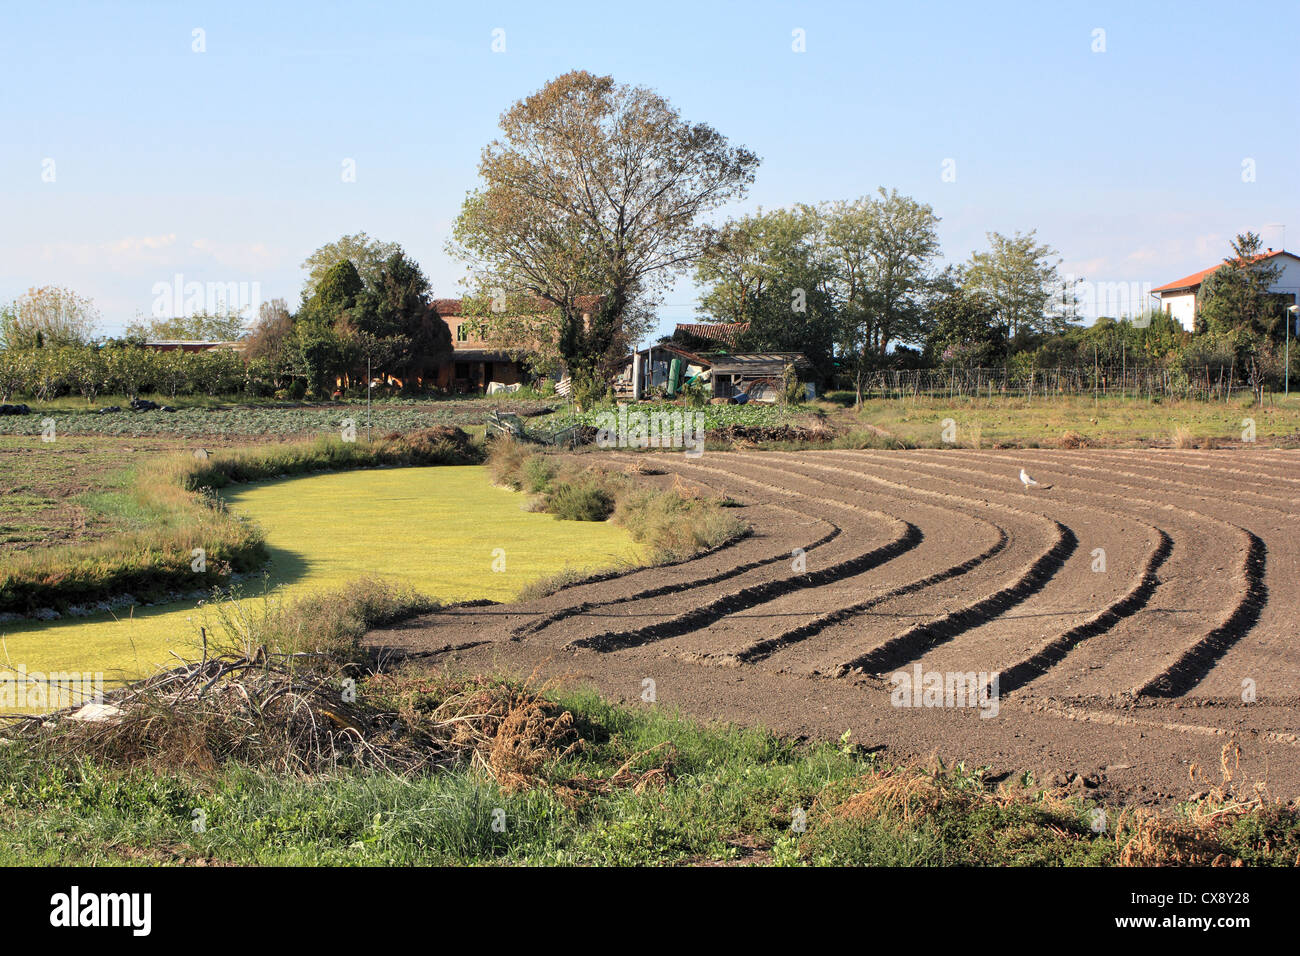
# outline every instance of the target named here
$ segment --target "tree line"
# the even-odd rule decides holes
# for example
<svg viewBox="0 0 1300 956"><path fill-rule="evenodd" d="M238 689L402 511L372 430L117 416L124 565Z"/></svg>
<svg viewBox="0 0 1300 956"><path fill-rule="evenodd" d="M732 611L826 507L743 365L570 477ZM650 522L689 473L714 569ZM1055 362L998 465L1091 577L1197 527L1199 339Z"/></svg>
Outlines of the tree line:
<svg viewBox="0 0 1300 956"><path fill-rule="evenodd" d="M242 393L252 397L323 398L365 383L368 372L381 381L394 381L411 390L452 354L448 325L430 310L430 286L420 267L395 243L379 242L360 232L318 248L303 264L308 273L298 308L292 312L281 298L262 303L251 325L235 310L135 321L118 337L96 336L100 315L91 300L58 286L34 289L0 308L0 397L29 396L42 402L68 393L84 395L90 403L103 394L212 395ZM146 340L200 340L239 344L237 349L223 348L194 352L145 348Z"/></svg>
<svg viewBox="0 0 1300 956"><path fill-rule="evenodd" d="M1099 364L1107 356L1173 365L1226 363L1259 393L1281 374L1282 307L1267 291L1276 271L1259 261L1260 240L1250 232L1238 237L1228 260L1204 285L1196 335L1183 332L1171 317L1157 313L1102 319L1084 328L1075 287L1057 271L1062 259L1034 232L988 233L988 246L961 263L942 265L937 216L929 205L884 187L860 199L797 205L712 223L715 212L746 195L761 160L705 123L689 122L657 92L579 70L557 77L501 114L499 135L482 150L478 185L466 195L447 249L467 265L470 293L463 302L476 337L531 363L536 372L567 370L580 403L605 392L609 371L655 324L655 306L677 278L692 273L702 289L700 314L711 321L748 324L739 344L743 349L805 352L825 385L861 386L873 370L954 366ZM264 304L245 341L246 387L277 395L325 397L374 373L413 388L453 352L447 325L430 310L429 281L400 247L359 233L321 247L303 263L309 275L295 311L279 300ZM0 309L0 343L10 352L89 348L87 303L72 293L47 288ZM101 347L130 350L142 333L196 331L190 320L157 320ZM229 333L219 317L204 317L207 331Z"/></svg>
<svg viewBox="0 0 1300 956"><path fill-rule="evenodd" d="M703 291L700 312L710 322L748 324L735 345L740 350L803 351L824 383L856 387L860 397L864 380L876 370L997 367L1025 370L1033 368L1142 365L1175 369L1225 366L1257 388L1282 378L1285 300L1267 293L1278 269L1259 261L1260 237L1247 233L1233 241L1232 254L1204 285L1195 335L1158 309L1081 324L1080 299L1069 279L1059 275L1057 253L1034 234L988 234L989 248L958 264L939 267L938 219L929 205L884 189L862 199L757 212L728 222L701 256L694 274ZM717 343L684 331L669 337L696 349L717 348Z"/></svg>

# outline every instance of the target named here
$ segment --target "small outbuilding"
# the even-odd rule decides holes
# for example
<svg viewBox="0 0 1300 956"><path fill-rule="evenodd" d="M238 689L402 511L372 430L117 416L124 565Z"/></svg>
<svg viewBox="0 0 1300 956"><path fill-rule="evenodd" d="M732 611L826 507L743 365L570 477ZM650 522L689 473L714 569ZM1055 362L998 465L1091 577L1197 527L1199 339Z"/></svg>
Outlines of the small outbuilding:
<svg viewBox="0 0 1300 956"><path fill-rule="evenodd" d="M719 398L733 398L743 394L751 401L776 402L782 396L787 368L793 367L798 377L803 378L812 372L812 365L802 352L754 352L750 353L721 353L704 356L711 364L712 395Z"/></svg>
<svg viewBox="0 0 1300 956"><path fill-rule="evenodd" d="M655 388L666 388L672 380L674 361L679 362L678 379L679 384L695 382L709 385L713 398L735 398L742 395L751 401L776 402L781 396L787 368L792 366L801 378L812 372L811 364L803 353L770 352L764 353L695 353L674 344L658 344L627 355L616 371L612 384L616 398L639 400Z"/></svg>

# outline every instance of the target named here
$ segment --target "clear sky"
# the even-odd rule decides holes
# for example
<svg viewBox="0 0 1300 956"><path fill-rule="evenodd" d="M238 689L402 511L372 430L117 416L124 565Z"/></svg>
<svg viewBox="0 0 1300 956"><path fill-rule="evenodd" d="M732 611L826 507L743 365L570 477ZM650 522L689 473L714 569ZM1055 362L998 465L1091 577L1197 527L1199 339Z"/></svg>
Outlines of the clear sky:
<svg viewBox="0 0 1300 956"><path fill-rule="evenodd" d="M1095 282L1162 283L1218 262L1239 230L1261 231L1268 245L1300 247L1299 2L960 3L564 3L243 3L35 3L0 0L0 301L42 284L66 285L96 300L110 334L151 309L159 282L258 283L261 296L299 300L303 259L317 246L356 230L401 243L424 267L438 296L456 296L462 271L443 246L500 112L560 73L577 67L659 90L690 120L707 122L763 159L750 199L724 212L860 196L883 184L934 205L946 259L961 260L985 244L985 232L1035 229L1064 259L1062 270ZM661 325L692 318L696 290L685 280L664 299ZM493 30L504 29L505 52L492 52ZM343 182L344 160L355 161L355 182ZM804 30L806 52L794 52L794 30ZM196 28L207 50L194 52Z"/></svg>

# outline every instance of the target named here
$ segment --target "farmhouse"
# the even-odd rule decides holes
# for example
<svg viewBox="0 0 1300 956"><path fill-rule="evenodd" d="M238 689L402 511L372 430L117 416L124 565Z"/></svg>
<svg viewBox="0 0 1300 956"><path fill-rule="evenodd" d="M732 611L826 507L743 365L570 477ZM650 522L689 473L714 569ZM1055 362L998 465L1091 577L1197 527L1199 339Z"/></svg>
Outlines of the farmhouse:
<svg viewBox="0 0 1300 956"><path fill-rule="evenodd" d="M1202 282L1223 265L1221 263L1150 290L1151 294L1159 298L1161 311L1177 320L1187 331L1194 331L1196 316L1199 310L1199 298ZM1270 261L1281 269L1278 279L1268 290L1272 293L1291 296L1293 302L1300 302L1300 256L1284 250L1269 250L1260 256L1254 262Z"/></svg>
<svg viewBox="0 0 1300 956"><path fill-rule="evenodd" d="M465 314L463 299L436 299L430 305L430 311L446 324L451 334L453 353L451 359L426 371L423 382L454 393L486 393L494 382L506 386L525 382L528 374L520 351L506 351L476 336L473 327L473 316ZM579 307L593 311L601 301L599 296L579 297ZM550 308L547 303L538 301L538 312Z"/></svg>

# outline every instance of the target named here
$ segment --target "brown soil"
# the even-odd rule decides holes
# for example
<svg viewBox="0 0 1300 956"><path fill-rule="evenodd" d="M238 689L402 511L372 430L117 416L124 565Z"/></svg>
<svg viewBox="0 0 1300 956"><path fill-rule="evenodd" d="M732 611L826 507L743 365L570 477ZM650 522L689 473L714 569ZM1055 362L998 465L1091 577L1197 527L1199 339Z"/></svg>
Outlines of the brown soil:
<svg viewBox="0 0 1300 956"><path fill-rule="evenodd" d="M1300 643L1294 626L1300 597L1300 547L1294 502L1300 494L1300 454L1285 451L1075 450L814 451L655 456L656 475L638 479L670 487L676 480L739 500L756 534L719 551L672 567L643 569L515 605L453 608L370 636L372 645L426 655L435 666L571 675L637 707L650 678L658 704L702 718L762 725L785 735L834 739L849 729L855 742L899 758L936 754L1006 774L1032 771L1039 780L1085 778L1110 799L1149 804L1181 799L1218 781L1219 753L1234 737L1245 753L1235 783L1264 783L1275 798L1300 798ZM979 707L899 707L891 704L891 674L922 672L1000 674L997 716L982 716ZM1022 466L1042 484L1025 491L1017 477ZM613 455L620 467L645 456Z"/></svg>

